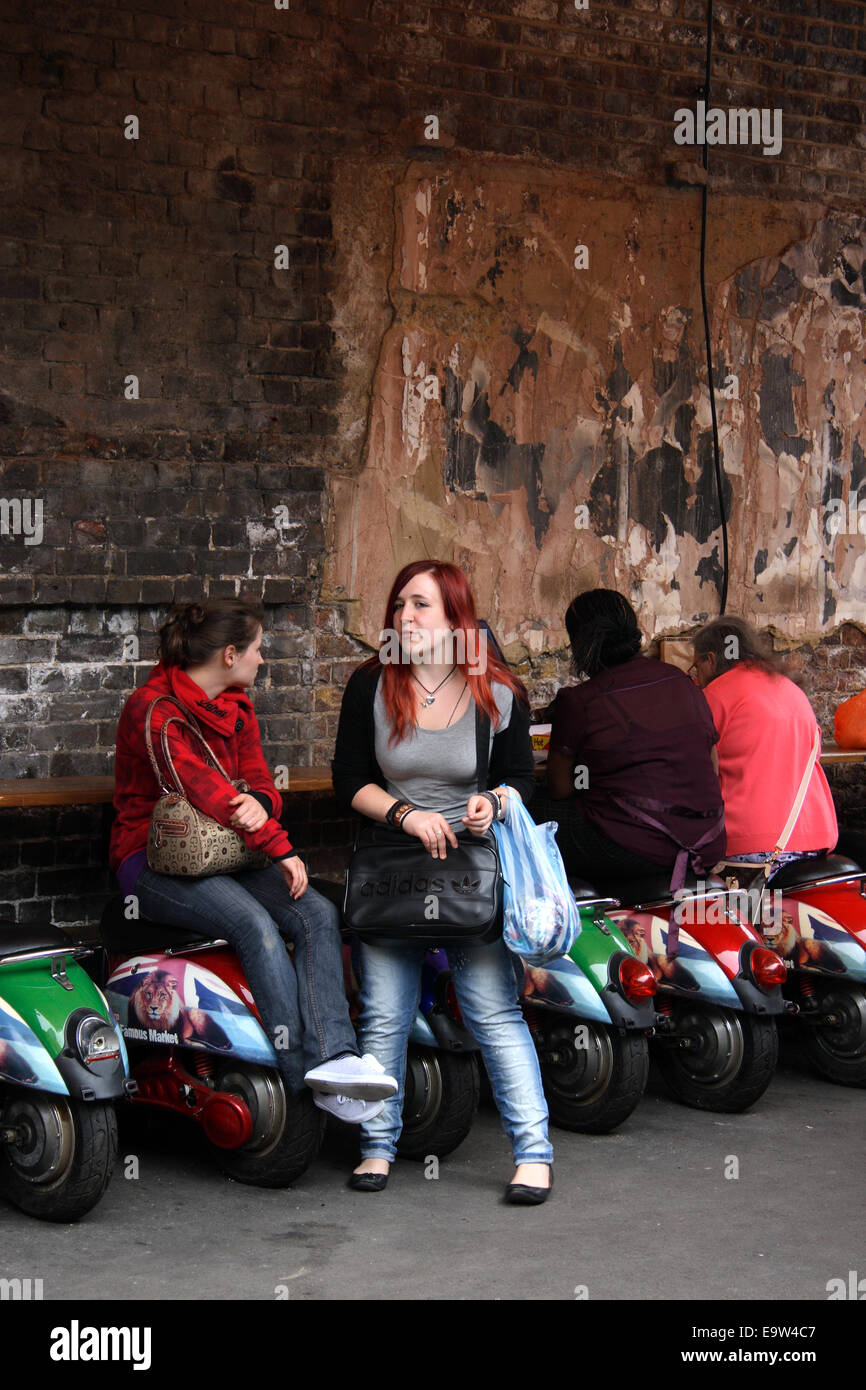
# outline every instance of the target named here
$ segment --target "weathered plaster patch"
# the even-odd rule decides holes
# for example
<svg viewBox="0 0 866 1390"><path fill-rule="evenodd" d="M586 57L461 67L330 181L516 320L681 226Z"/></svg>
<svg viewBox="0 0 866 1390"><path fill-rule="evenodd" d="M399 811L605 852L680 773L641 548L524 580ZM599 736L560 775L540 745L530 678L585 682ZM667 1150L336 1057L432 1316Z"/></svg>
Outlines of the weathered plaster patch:
<svg viewBox="0 0 866 1390"><path fill-rule="evenodd" d="M393 193L397 223L386 289L398 319L369 356L374 373L362 470L357 479L334 482L328 581L333 591L358 598L355 632L372 641L391 571L419 554L443 555L464 565L489 620L535 660L564 643L562 615L577 586L614 584L632 597L651 635L702 619L717 612L722 550L697 275L697 201L683 192L639 189L500 165L456 162L448 169L410 168ZM721 197L713 202L709 248L716 398L731 538L730 607L799 633L816 633L863 603L860 537L828 537L809 520L830 496L848 496L853 459L866 482L863 270L866 224L841 217L810 225L802 209ZM572 254L578 241L590 245L590 269L575 270Z"/></svg>

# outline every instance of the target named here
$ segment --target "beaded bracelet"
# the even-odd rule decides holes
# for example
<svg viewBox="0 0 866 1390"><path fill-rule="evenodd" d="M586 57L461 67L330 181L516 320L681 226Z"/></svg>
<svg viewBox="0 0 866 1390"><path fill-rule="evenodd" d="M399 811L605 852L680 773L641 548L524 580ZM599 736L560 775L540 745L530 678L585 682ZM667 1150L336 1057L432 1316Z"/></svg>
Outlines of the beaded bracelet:
<svg viewBox="0 0 866 1390"><path fill-rule="evenodd" d="M413 804L405 801L395 800L389 808L385 816L386 822L394 828L400 828L403 821L410 811L417 809Z"/></svg>

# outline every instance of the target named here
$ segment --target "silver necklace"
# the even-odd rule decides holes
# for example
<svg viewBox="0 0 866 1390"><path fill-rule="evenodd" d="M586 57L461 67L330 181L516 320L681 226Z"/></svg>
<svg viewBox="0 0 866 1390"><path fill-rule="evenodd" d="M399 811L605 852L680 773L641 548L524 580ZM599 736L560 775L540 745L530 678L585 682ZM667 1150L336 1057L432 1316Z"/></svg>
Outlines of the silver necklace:
<svg viewBox="0 0 866 1390"><path fill-rule="evenodd" d="M456 667L451 669L443 680L430 692L417 677L412 673L412 677L425 693L425 698L422 703L427 707L435 703L435 695L450 678L456 669Z"/></svg>

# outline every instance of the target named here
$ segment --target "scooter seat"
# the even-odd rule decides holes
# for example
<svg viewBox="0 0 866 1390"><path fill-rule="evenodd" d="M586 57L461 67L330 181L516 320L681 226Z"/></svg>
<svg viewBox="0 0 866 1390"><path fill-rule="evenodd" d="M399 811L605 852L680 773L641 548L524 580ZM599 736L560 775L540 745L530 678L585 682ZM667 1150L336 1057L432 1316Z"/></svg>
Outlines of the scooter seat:
<svg viewBox="0 0 866 1390"><path fill-rule="evenodd" d="M604 900L608 898L618 898L619 895L613 892L603 892L583 879L569 878L569 886L573 896L578 903Z"/></svg>
<svg viewBox="0 0 866 1390"><path fill-rule="evenodd" d="M106 949L114 954L134 954L148 952L152 953L191 946L216 939L216 933L204 935L193 929L159 923L144 917L131 920L126 917L124 911L124 899L120 894L110 899L103 913L100 925L101 940Z"/></svg>
<svg viewBox="0 0 866 1390"><path fill-rule="evenodd" d="M65 932L52 925L19 925L14 924L0 928L0 959L19 953L63 948L74 949L75 944Z"/></svg>
<svg viewBox="0 0 866 1390"><path fill-rule="evenodd" d="M672 899L671 884L672 868L660 868L658 872L630 880L598 879L595 884L595 897L603 893L617 898L621 905L626 907ZM683 887L685 891L699 891L699 883L703 886L713 878L709 875L701 879L690 870L686 876Z"/></svg>
<svg viewBox="0 0 866 1390"><path fill-rule="evenodd" d="M826 880L858 875L864 872L860 865L845 855L837 854L828 854L815 858L793 861L783 866L770 880L770 886L774 889L784 890Z"/></svg>

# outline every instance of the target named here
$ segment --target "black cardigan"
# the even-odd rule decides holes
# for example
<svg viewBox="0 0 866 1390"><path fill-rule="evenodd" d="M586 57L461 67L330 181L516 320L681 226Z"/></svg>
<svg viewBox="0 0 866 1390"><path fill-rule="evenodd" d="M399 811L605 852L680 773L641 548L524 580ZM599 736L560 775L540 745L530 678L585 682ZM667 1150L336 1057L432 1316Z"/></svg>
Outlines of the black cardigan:
<svg viewBox="0 0 866 1390"><path fill-rule="evenodd" d="M342 700L334 759L331 765L334 790L339 800L349 806L357 792L364 786L373 783L385 788L386 782L375 756L374 699L382 668L378 665L359 667L349 679ZM529 727L530 711L515 694L508 726L494 734L492 749L487 763L490 722L486 714L476 705L476 741L479 790L502 784L514 787L526 804L530 801L536 785Z"/></svg>

